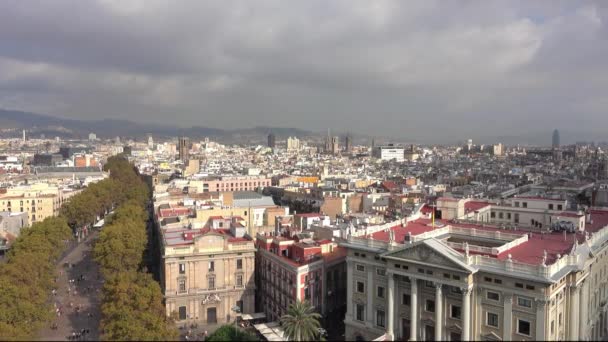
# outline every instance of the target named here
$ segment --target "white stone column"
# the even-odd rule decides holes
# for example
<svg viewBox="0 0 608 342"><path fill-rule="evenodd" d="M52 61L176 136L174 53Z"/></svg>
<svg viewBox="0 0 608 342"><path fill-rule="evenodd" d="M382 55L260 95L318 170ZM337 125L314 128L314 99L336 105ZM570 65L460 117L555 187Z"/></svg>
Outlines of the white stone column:
<svg viewBox="0 0 608 342"><path fill-rule="evenodd" d="M388 272L388 300L387 307L388 311L387 332L391 340L395 340L394 328L395 312L394 297L395 285L394 274Z"/></svg>
<svg viewBox="0 0 608 342"><path fill-rule="evenodd" d="M470 308L471 302L471 292L472 292L470 288L463 288L462 291L463 311L463 315L462 340L467 341L471 340L470 336L471 320L471 312Z"/></svg>
<svg viewBox="0 0 608 342"><path fill-rule="evenodd" d="M353 276L353 262L349 260L347 260L347 306L346 319L348 320L352 320L353 314L353 285L354 281Z"/></svg>
<svg viewBox="0 0 608 342"><path fill-rule="evenodd" d="M536 337L535 335L537 341L542 341L546 340L546 306L548 302L547 299L537 299L536 302Z"/></svg>
<svg viewBox="0 0 608 342"><path fill-rule="evenodd" d="M410 302L411 306L410 321L410 341L417 341L417 324L418 316L417 318L418 300L418 292L417 279L414 278L410 278L411 282L411 293Z"/></svg>
<svg viewBox="0 0 608 342"><path fill-rule="evenodd" d="M578 329L578 322L580 318L579 315L579 287L575 285L571 285L570 288L571 303L570 310L569 315L570 313L569 332L569 339L573 341L577 341L579 336Z"/></svg>
<svg viewBox="0 0 608 342"><path fill-rule="evenodd" d="M435 283L436 290L435 303L435 341L442 341L443 321L443 303L442 284L438 283Z"/></svg>
<svg viewBox="0 0 608 342"><path fill-rule="evenodd" d="M372 271L372 267L366 264L367 276L367 316L366 323L370 326L374 326L374 315L373 311L374 307L373 302L374 295L373 276Z"/></svg>
<svg viewBox="0 0 608 342"><path fill-rule="evenodd" d="M581 297L579 300L579 315L580 319L579 324L579 340L586 340L588 321L587 323L588 307L587 305L588 301L587 297L588 291L588 283L586 280L581 283Z"/></svg>
<svg viewBox="0 0 608 342"><path fill-rule="evenodd" d="M512 341L512 314L513 298L513 294L504 292L503 295L503 302L504 306L503 317L503 341Z"/></svg>

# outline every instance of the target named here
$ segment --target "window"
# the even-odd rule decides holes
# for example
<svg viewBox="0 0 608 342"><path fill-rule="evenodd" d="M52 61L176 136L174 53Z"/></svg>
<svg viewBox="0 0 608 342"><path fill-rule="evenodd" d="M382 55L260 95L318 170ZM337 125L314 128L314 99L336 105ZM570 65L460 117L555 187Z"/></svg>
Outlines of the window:
<svg viewBox="0 0 608 342"><path fill-rule="evenodd" d="M558 210L563 210L563 206L560 204L558 204L557 207Z"/></svg>
<svg viewBox="0 0 608 342"><path fill-rule="evenodd" d="M209 272L213 272L214 270L214 261L209 261L209 265L208 268Z"/></svg>
<svg viewBox="0 0 608 342"><path fill-rule="evenodd" d="M529 321L521 320L523 319L518 319L517 333L522 335L529 336L530 336L531 330L531 325Z"/></svg>
<svg viewBox="0 0 608 342"><path fill-rule="evenodd" d="M435 287L434 286L434 283L431 281L425 281L425 286L431 288Z"/></svg>
<svg viewBox="0 0 608 342"><path fill-rule="evenodd" d="M236 263L237 269L241 270L243 268L242 266L243 262L242 264L242 259L237 259Z"/></svg>
<svg viewBox="0 0 608 342"><path fill-rule="evenodd" d="M523 208L527 208L527 202L522 202L522 206Z"/></svg>
<svg viewBox="0 0 608 342"><path fill-rule="evenodd" d="M504 213L503 212L499 212L499 219L503 219L504 217Z"/></svg>
<svg viewBox="0 0 608 342"><path fill-rule="evenodd" d="M236 285L239 286L243 286L243 275L240 275L240 274L236 276Z"/></svg>
<svg viewBox="0 0 608 342"><path fill-rule="evenodd" d="M487 291L487 299L495 301L499 301L500 296L499 295L499 294L495 292Z"/></svg>
<svg viewBox="0 0 608 342"><path fill-rule="evenodd" d="M425 274L424 269L420 268L418 269L418 273L420 273L424 274L424 272Z"/></svg>
<svg viewBox="0 0 608 342"><path fill-rule="evenodd" d="M426 300L425 306L425 310L432 313L435 312L435 304L434 300Z"/></svg>
<svg viewBox="0 0 608 342"><path fill-rule="evenodd" d="M511 217L511 213L507 213L507 219L509 219L510 221Z"/></svg>
<svg viewBox="0 0 608 342"><path fill-rule="evenodd" d="M514 223L519 223L519 213L515 213L514 216Z"/></svg>
<svg viewBox="0 0 608 342"><path fill-rule="evenodd" d="M443 276L445 277L443 278L448 278L449 279L451 277L450 274L446 273L445 272Z"/></svg>
<svg viewBox="0 0 608 342"><path fill-rule="evenodd" d="M484 277L484 281L488 282L492 282L492 278L488 277Z"/></svg>
<svg viewBox="0 0 608 342"><path fill-rule="evenodd" d="M498 284L502 284L502 280L500 279L494 279L494 283Z"/></svg>
<svg viewBox="0 0 608 342"><path fill-rule="evenodd" d="M377 297L382 298L384 298L384 289L385 291L384 287L378 286L377 289Z"/></svg>
<svg viewBox="0 0 608 342"><path fill-rule="evenodd" d="M179 309L179 320L185 320L187 317L186 310L186 306L180 306Z"/></svg>
<svg viewBox="0 0 608 342"><path fill-rule="evenodd" d="M548 204L548 208L549 210L553 210L554 209L554 205L552 204Z"/></svg>
<svg viewBox="0 0 608 342"><path fill-rule="evenodd" d="M359 281L357 283L357 292L360 293L364 293L365 291L365 284L363 282Z"/></svg>
<svg viewBox="0 0 608 342"><path fill-rule="evenodd" d="M518 298L518 306L522 307L531 308L532 306L532 302L529 298L519 297Z"/></svg>
<svg viewBox="0 0 608 342"><path fill-rule="evenodd" d="M380 327L385 327L385 312L381 310L377 310L376 315L376 325Z"/></svg>
<svg viewBox="0 0 608 342"><path fill-rule="evenodd" d="M377 275L380 276L385 276L386 274L386 270L382 268L378 268L377 270L376 268Z"/></svg>
<svg viewBox="0 0 608 342"><path fill-rule="evenodd" d="M178 282L178 289L179 293L185 293L186 291L186 280L184 279L179 279Z"/></svg>
<svg viewBox="0 0 608 342"><path fill-rule="evenodd" d="M486 325L497 328L499 327L498 314L490 312L487 312L487 314Z"/></svg>
<svg viewBox="0 0 608 342"><path fill-rule="evenodd" d="M366 271L365 270L365 266L360 264L357 264L356 266L356 270L362 272Z"/></svg>
<svg viewBox="0 0 608 342"><path fill-rule="evenodd" d="M526 283L526 289L529 290L535 290L535 286L531 285L527 285Z"/></svg>
<svg viewBox="0 0 608 342"><path fill-rule="evenodd" d="M559 326L561 326L563 321L562 320L562 313L559 314L558 322Z"/></svg>
<svg viewBox="0 0 608 342"><path fill-rule="evenodd" d="M521 283L515 283L515 287L520 288L524 288L524 285Z"/></svg>
<svg viewBox="0 0 608 342"><path fill-rule="evenodd" d="M519 207L520 205L520 203L518 202L514 202L515 207Z"/></svg>
<svg viewBox="0 0 608 342"><path fill-rule="evenodd" d="M402 304L405 305L410 306L411 304L411 296L408 294L403 294L402 297Z"/></svg>
<svg viewBox="0 0 608 342"><path fill-rule="evenodd" d="M492 211L491 214L491 218L495 218L496 217L496 213Z"/></svg>
<svg viewBox="0 0 608 342"><path fill-rule="evenodd" d="M364 321L365 307L364 305L360 304L356 304L356 320L360 321Z"/></svg>
<svg viewBox="0 0 608 342"><path fill-rule="evenodd" d="M215 277L209 277L208 280L208 289L215 289Z"/></svg>
<svg viewBox="0 0 608 342"><path fill-rule="evenodd" d="M456 319L461 319L461 308L460 306L452 305L451 308L450 317Z"/></svg>
<svg viewBox="0 0 608 342"><path fill-rule="evenodd" d="M179 266L179 274L185 274L185 265L184 263L180 263Z"/></svg>

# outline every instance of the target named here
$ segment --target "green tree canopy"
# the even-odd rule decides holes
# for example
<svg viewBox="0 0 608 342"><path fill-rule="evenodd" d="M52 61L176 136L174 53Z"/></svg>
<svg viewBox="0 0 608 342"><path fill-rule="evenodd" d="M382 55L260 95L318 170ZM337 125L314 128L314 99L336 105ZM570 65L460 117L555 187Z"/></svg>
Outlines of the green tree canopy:
<svg viewBox="0 0 608 342"><path fill-rule="evenodd" d="M314 312L314 308L306 301L298 301L289 306L287 313L281 317L281 323L286 335L290 340L299 341L305 341L316 340L320 337L319 332L320 325L319 320L322 316L318 313Z"/></svg>
<svg viewBox="0 0 608 342"><path fill-rule="evenodd" d="M260 341L256 336L233 325L224 325L219 328L213 333L206 338L206 341L211 341L215 342L224 341Z"/></svg>

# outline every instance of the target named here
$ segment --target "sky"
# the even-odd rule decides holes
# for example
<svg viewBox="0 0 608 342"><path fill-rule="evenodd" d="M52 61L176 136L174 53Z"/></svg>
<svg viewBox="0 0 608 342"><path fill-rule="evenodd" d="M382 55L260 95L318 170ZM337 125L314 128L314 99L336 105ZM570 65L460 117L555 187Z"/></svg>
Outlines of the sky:
<svg viewBox="0 0 608 342"><path fill-rule="evenodd" d="M216 1L158 0L5 0L0 2L0 108L23 110L69 118L118 118L186 127L192 125L226 128L265 126L295 127L320 131L332 130L420 139L436 136L456 138L499 136L520 132L547 131L547 140L554 128L601 132L608 124L608 1L552 1L316 0L220 0Z"/></svg>

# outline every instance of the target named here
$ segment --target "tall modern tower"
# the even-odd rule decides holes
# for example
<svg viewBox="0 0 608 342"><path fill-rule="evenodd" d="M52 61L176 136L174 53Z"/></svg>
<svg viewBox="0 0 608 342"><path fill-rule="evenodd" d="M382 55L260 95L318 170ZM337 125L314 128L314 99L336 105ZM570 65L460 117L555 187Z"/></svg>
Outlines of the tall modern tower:
<svg viewBox="0 0 608 342"><path fill-rule="evenodd" d="M560 137L559 132L556 128L553 132L552 139L552 147L555 148L559 148L560 146Z"/></svg>
<svg viewBox="0 0 608 342"><path fill-rule="evenodd" d="M352 143L350 134L347 134L345 138L345 152L350 153L352 149Z"/></svg>
<svg viewBox="0 0 608 342"><path fill-rule="evenodd" d="M189 156L189 141L187 137L180 137L178 140L178 147L179 159L185 162L188 160Z"/></svg>
<svg viewBox="0 0 608 342"><path fill-rule="evenodd" d="M274 149L276 144L276 138L274 134L272 133L271 132L268 136L268 147Z"/></svg>

